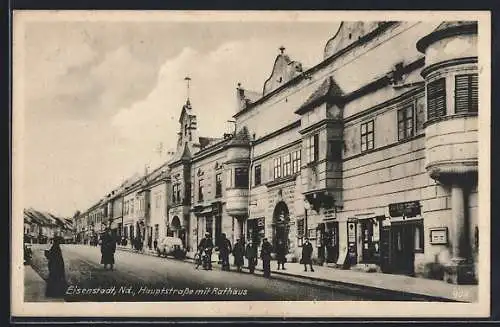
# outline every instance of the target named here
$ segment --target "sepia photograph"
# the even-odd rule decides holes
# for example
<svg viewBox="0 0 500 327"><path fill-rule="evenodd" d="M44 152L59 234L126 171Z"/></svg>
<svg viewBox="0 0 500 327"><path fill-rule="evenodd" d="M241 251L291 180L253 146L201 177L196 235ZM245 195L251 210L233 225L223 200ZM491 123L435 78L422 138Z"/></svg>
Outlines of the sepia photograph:
<svg viewBox="0 0 500 327"><path fill-rule="evenodd" d="M423 316L438 317L486 317L490 310L490 251L489 150L490 134L490 17L488 12L317 12L35 11L21 10L13 12L12 199L12 304L14 316L148 316L379 317Z"/></svg>

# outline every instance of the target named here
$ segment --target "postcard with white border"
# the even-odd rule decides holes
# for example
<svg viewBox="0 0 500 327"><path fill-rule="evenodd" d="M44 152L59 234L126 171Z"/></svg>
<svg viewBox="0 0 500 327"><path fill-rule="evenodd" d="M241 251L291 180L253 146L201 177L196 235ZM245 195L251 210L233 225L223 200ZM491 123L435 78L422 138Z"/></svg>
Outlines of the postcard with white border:
<svg viewBox="0 0 500 327"><path fill-rule="evenodd" d="M475 318L490 315L490 39L490 12L374 11L36 11L13 11L12 202L12 315L20 317L347 317L452 317Z"/></svg>

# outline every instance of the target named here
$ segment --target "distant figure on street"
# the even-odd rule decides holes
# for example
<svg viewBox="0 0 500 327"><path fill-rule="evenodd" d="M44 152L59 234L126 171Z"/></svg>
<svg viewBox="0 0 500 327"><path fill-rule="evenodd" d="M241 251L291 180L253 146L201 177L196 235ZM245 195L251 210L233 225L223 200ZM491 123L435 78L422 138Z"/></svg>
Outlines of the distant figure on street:
<svg viewBox="0 0 500 327"><path fill-rule="evenodd" d="M158 245L158 241L155 237L154 243L153 241L154 250L156 251Z"/></svg>
<svg viewBox="0 0 500 327"><path fill-rule="evenodd" d="M222 270L229 271L230 269L229 256L232 251L232 248L231 243L227 238L225 233L222 233L221 236L219 246L219 251L221 258L221 264Z"/></svg>
<svg viewBox="0 0 500 327"><path fill-rule="evenodd" d="M67 285L65 275L65 271L64 262L60 245L61 241L59 237L54 237L52 244L50 248L45 250L45 255L48 261L49 277L48 275L46 290L46 297L63 297L66 291Z"/></svg>
<svg viewBox="0 0 500 327"><path fill-rule="evenodd" d="M285 242L284 244L283 240L279 239L278 242L276 249L277 261L278 265L277 270L280 270L280 265L282 269L285 270L284 263L285 265L286 259L286 251L287 253Z"/></svg>
<svg viewBox="0 0 500 327"><path fill-rule="evenodd" d="M212 252L214 245L210 235L210 233L205 233L205 237L201 240L198 246L198 250L201 258L205 258L205 261L203 265L205 270L212 270L212 261L211 263Z"/></svg>
<svg viewBox="0 0 500 327"><path fill-rule="evenodd" d="M312 264L312 256L313 248L311 243L310 243L308 238L306 238L302 248L302 257L301 261L304 266L304 271L307 271L307 265L311 266L310 267L310 271L314 273L314 270Z"/></svg>
<svg viewBox="0 0 500 327"><path fill-rule="evenodd" d="M272 245L268 242L267 238L264 238L263 241L261 249L261 254L260 256L262 260L263 264L264 277L270 277L271 272L270 265L272 249Z"/></svg>
<svg viewBox="0 0 500 327"><path fill-rule="evenodd" d="M248 265L250 273L254 274L255 267L257 263L257 248L255 244L253 243L252 239L250 239L248 245L246 246L245 255L248 261Z"/></svg>
<svg viewBox="0 0 500 327"><path fill-rule="evenodd" d="M244 243L241 238L236 240L236 242L233 249L234 263L237 268L237 271L240 272L242 271L242 267L244 264L245 247Z"/></svg>
<svg viewBox="0 0 500 327"><path fill-rule="evenodd" d="M107 228L101 240L101 264L105 265L104 266L104 269L107 269L107 265L110 265L110 269L113 270L113 266L115 262L114 255L114 254L116 250L116 242L114 238L112 237L111 233L112 232L108 229Z"/></svg>
<svg viewBox="0 0 500 327"><path fill-rule="evenodd" d="M152 236L148 237L148 247L151 251L152 245L152 237L150 237Z"/></svg>

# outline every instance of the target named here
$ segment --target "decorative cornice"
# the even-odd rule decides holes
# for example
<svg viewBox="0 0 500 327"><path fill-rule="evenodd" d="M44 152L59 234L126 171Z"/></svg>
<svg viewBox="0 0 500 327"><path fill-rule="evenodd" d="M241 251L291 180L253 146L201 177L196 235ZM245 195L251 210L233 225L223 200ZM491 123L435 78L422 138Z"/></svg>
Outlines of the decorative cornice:
<svg viewBox="0 0 500 327"><path fill-rule="evenodd" d="M297 176L300 174L298 173L296 173L285 177L281 177L279 178L266 183L264 185L269 188L275 186L283 184L288 182L295 181Z"/></svg>
<svg viewBox="0 0 500 327"><path fill-rule="evenodd" d="M336 119L329 118L325 118L309 126L308 126L301 130L299 130L300 135L306 134L314 130L323 126L324 125L330 126L335 125L342 127L343 124L340 120Z"/></svg>
<svg viewBox="0 0 500 327"><path fill-rule="evenodd" d="M380 147L367 151L359 153L355 155L349 157L342 160L342 162L344 162L358 158L368 154L388 149L389 148L400 145L404 143L410 142L424 137L426 135L423 133L412 137L396 142Z"/></svg>
<svg viewBox="0 0 500 327"><path fill-rule="evenodd" d="M474 57L470 57L456 58L447 60L430 65L422 69L421 73L421 77L426 78L431 72L451 66L456 66L460 65L478 63L478 58L479 57L475 56Z"/></svg>
<svg viewBox="0 0 500 327"><path fill-rule="evenodd" d="M301 144L302 140L300 139L297 140L292 142L277 148L260 155L253 158L253 160L254 162L262 159L269 156L282 151L284 150L300 144Z"/></svg>
<svg viewBox="0 0 500 327"><path fill-rule="evenodd" d="M453 114L440 117L437 117L427 121L423 123L424 128L437 123L449 120L459 119L464 118L471 117L475 117L479 114L476 112L469 112L465 113Z"/></svg>
<svg viewBox="0 0 500 327"><path fill-rule="evenodd" d="M300 119L296 121L277 130L273 132L263 136L260 138L252 142L253 145L256 145L273 138L293 129L301 126L301 121Z"/></svg>
<svg viewBox="0 0 500 327"><path fill-rule="evenodd" d="M461 35L468 34L477 34L478 30L477 22L469 22L462 25L454 25L440 29L439 28L430 33L419 40L416 45L417 50L424 54L429 45L444 38L448 37Z"/></svg>
<svg viewBox="0 0 500 327"><path fill-rule="evenodd" d="M424 87L417 87L396 97L390 99L386 101L352 115L344 119L344 125L363 116L368 115L379 110L407 100L409 97L416 96L420 93L424 93L425 89Z"/></svg>
<svg viewBox="0 0 500 327"><path fill-rule="evenodd" d="M477 175L478 171L478 160L470 160L468 161L446 161L434 163L427 166L426 169L428 172L430 177L441 182L448 184L457 183L459 184L472 177L473 178Z"/></svg>

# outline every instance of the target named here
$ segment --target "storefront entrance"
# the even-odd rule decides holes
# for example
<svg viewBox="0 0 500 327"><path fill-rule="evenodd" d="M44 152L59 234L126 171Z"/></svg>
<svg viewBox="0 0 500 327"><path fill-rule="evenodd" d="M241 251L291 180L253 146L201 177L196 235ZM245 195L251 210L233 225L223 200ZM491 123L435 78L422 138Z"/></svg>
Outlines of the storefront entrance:
<svg viewBox="0 0 500 327"><path fill-rule="evenodd" d="M262 217L260 218L252 219L248 219L247 222L247 240L252 240L255 244L260 245L262 238L264 238L265 232L265 219L266 218Z"/></svg>
<svg viewBox="0 0 500 327"><path fill-rule="evenodd" d="M283 242L288 249L289 245L289 224L290 220L288 208L284 201L280 201L276 206L274 210L273 217L273 240L272 244L274 249L276 249L279 241Z"/></svg>
<svg viewBox="0 0 500 327"><path fill-rule="evenodd" d="M416 221L398 222L392 222L390 226L384 227L381 233L381 252L382 250L381 267L383 272L408 275L414 275L415 252L423 252L423 223L421 219Z"/></svg>
<svg viewBox="0 0 500 327"><path fill-rule="evenodd" d="M338 222L329 222L325 223L322 223L319 225L319 229L321 245L318 249L318 255L320 259L324 262L329 263L336 263L338 259L339 255L339 249L338 242L339 244L338 231Z"/></svg>

